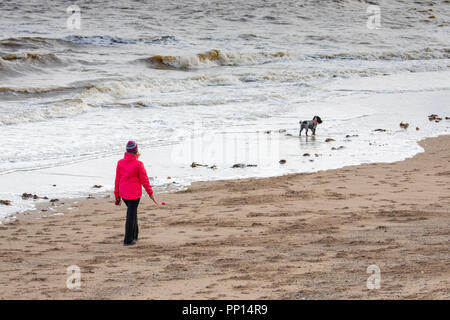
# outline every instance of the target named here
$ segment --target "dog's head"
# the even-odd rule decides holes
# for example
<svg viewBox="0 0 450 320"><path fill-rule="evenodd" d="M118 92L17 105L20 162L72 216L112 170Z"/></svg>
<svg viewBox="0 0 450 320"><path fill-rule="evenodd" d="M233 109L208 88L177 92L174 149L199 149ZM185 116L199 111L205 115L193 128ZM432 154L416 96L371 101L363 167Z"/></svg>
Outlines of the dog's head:
<svg viewBox="0 0 450 320"><path fill-rule="evenodd" d="M316 120L320 125L322 122L322 121L320 117L319 116L315 116L314 115L313 120Z"/></svg>

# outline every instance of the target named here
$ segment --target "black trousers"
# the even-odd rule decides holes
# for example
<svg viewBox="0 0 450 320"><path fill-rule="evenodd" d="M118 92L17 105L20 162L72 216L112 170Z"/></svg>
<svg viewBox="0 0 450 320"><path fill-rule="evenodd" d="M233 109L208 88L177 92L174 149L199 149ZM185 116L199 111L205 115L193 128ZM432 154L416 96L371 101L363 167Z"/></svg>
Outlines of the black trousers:
<svg viewBox="0 0 450 320"><path fill-rule="evenodd" d="M123 200L127 206L127 212L125 228L125 233L124 244L129 244L134 240L138 241L138 229L137 210L140 200L140 198L136 199L130 200L123 199Z"/></svg>

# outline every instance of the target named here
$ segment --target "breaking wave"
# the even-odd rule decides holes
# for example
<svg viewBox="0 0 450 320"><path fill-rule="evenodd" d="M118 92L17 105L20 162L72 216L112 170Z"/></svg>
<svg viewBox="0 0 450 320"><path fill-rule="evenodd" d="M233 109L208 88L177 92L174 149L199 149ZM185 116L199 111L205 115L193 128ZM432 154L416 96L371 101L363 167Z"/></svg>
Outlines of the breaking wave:
<svg viewBox="0 0 450 320"><path fill-rule="evenodd" d="M0 57L0 76L3 77L13 76L17 76L29 73L38 72L45 72L47 68L50 68L62 66L67 62L52 53L45 53L41 54L37 53L26 53L7 54Z"/></svg>
<svg viewBox="0 0 450 320"><path fill-rule="evenodd" d="M103 36L99 35L97 36L68 36L62 39L64 40L73 43L87 45L100 45L102 46L120 44L157 44L172 43L177 41L174 36L158 36L149 38L127 39L117 37Z"/></svg>
<svg viewBox="0 0 450 320"><path fill-rule="evenodd" d="M46 48L52 48L56 46L64 46L69 47L75 45L96 45L100 46L119 45L123 44L127 45L132 44L168 44L177 42L177 39L173 36L168 35L149 37L143 37L135 39L128 39L124 38L98 35L92 36L87 36L72 35L61 38L28 37L22 37L2 39L0 41L0 48L5 50L32 49L36 50Z"/></svg>
<svg viewBox="0 0 450 320"><path fill-rule="evenodd" d="M381 60L385 61L390 60L419 60L442 59L450 59L450 48L425 48L418 50L401 51L393 52L382 52L360 53L344 53L324 54L320 54L310 55L306 56L307 59L330 60Z"/></svg>
<svg viewBox="0 0 450 320"><path fill-rule="evenodd" d="M61 63L62 61L55 54L49 53L43 54L25 53L21 53L19 54L10 54L2 56L1 59L7 61L17 61L26 63L29 62L35 62L43 64L48 64Z"/></svg>
<svg viewBox="0 0 450 320"><path fill-rule="evenodd" d="M178 56L168 55L154 55L149 58L139 59L137 61L147 63L150 67L158 69L178 69L182 70L197 69L212 66L234 66L255 65L281 61L288 59L295 60L364 60L377 61L402 60L400 61L415 60L450 59L450 49L446 48L423 48L425 49L391 52L372 52L316 54L310 55L299 52L255 52L251 53L231 52L226 53L216 49L211 50L205 53Z"/></svg>
<svg viewBox="0 0 450 320"><path fill-rule="evenodd" d="M57 118L65 118L81 114L89 110L90 106L81 99L62 99L64 100L55 101L50 103L46 103L21 110L15 110L15 112L4 112L0 113L0 125L9 125L26 122L31 122L44 121Z"/></svg>
<svg viewBox="0 0 450 320"><path fill-rule="evenodd" d="M263 52L249 53L224 53L216 49L208 51L209 52L183 56L166 56L156 55L149 58L137 60L150 64L151 67L156 68L188 69L194 69L209 66L232 66L268 63L288 56L288 53L284 52L268 53Z"/></svg>

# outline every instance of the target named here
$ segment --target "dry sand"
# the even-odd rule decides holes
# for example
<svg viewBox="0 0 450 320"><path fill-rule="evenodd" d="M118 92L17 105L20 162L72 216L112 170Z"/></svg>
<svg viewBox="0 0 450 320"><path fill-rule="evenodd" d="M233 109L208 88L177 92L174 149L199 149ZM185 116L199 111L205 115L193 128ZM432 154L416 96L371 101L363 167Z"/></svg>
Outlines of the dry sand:
<svg viewBox="0 0 450 320"><path fill-rule="evenodd" d="M167 206L156 208L146 196L139 207L140 239L136 246L122 247L126 206L115 207L112 199L86 199L76 203L67 201L54 211L19 216L17 221L0 225L0 298L5 299L308 299L450 299L450 135L421 141L425 152L405 161L389 164L369 164L309 174L297 174L273 178L197 183L185 191L157 196L158 200L168 202ZM81 270L81 290L66 289L66 267L77 264ZM371 291L366 287L367 267L374 264L381 269L381 289ZM65 215L45 217L49 213L61 212Z"/></svg>

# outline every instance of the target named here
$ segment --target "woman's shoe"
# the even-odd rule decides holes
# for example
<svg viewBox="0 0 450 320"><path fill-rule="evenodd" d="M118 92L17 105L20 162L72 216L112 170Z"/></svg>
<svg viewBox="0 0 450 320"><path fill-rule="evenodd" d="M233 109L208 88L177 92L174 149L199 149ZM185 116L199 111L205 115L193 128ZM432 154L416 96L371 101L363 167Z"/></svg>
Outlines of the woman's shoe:
<svg viewBox="0 0 450 320"><path fill-rule="evenodd" d="M130 243L124 243L124 246L127 246L136 244L136 241L134 240Z"/></svg>

